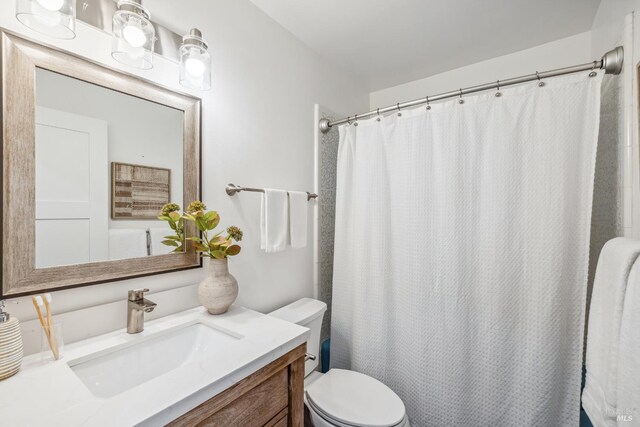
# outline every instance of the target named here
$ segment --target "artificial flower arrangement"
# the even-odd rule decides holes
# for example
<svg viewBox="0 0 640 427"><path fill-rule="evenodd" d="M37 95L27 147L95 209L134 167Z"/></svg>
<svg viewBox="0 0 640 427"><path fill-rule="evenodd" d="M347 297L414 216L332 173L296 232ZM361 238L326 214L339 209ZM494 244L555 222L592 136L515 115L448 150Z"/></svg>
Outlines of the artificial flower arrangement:
<svg viewBox="0 0 640 427"><path fill-rule="evenodd" d="M185 240L193 241L196 249L202 256L217 259L225 259L230 256L234 256L240 253L241 247L233 242L241 242L244 233L237 226L231 226L226 229L226 237L222 231L212 235L213 230L219 225L220 217L216 211L206 211L206 205L200 201L193 201L188 206L185 212L180 213L180 206L174 203L164 205L158 219L166 221L176 235L166 236L162 244L176 248L171 252L183 252ZM185 220L194 222L195 226L201 233L201 237L185 237L184 226Z"/></svg>

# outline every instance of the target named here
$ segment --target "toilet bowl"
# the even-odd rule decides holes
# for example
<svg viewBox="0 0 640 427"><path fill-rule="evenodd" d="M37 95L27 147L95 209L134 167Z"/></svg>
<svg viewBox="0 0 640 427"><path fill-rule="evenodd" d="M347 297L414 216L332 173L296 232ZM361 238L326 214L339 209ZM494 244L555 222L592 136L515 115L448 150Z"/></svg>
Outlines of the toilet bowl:
<svg viewBox="0 0 640 427"><path fill-rule="evenodd" d="M305 404L314 427L410 427L403 402L391 389L381 382L364 374L353 371L333 368L323 375L317 371L318 361L316 357L315 360L310 359L305 362ZM309 298L304 298L268 314L270 315L309 328L310 334L307 344L307 353L314 355L319 354L322 319L327 307L325 303Z"/></svg>

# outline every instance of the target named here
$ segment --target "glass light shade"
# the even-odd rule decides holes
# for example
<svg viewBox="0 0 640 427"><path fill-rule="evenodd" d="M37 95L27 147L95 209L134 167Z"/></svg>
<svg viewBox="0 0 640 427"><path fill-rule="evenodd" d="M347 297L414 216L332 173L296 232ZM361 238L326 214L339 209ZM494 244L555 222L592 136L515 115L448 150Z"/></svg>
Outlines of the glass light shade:
<svg viewBox="0 0 640 427"><path fill-rule="evenodd" d="M75 38L75 6L76 0L16 0L16 18L23 24L33 30L51 37L62 39L71 39Z"/></svg>
<svg viewBox="0 0 640 427"><path fill-rule="evenodd" d="M179 49L180 65L180 84L186 88L198 90L209 90L211 87L211 57L208 51L208 45L202 38L199 31L194 29L191 34L183 37L183 43Z"/></svg>
<svg viewBox="0 0 640 427"><path fill-rule="evenodd" d="M141 69L151 69L153 66L153 55L156 36L154 27L150 20L150 16L147 10L137 2L130 0L120 0L118 3L119 10L114 13L113 20L112 43L112 57L119 62L129 66Z"/></svg>

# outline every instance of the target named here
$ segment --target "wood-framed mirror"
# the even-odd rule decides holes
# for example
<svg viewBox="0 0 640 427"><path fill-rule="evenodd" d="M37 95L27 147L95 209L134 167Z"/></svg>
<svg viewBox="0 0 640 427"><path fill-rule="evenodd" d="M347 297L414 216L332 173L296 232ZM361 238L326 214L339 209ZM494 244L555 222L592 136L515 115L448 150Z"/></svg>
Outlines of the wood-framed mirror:
<svg viewBox="0 0 640 427"><path fill-rule="evenodd" d="M2 76L0 89L2 101L2 281L0 299L199 267L202 261L189 240L182 251L172 252L175 248L162 243L164 236L174 234L165 222L157 219L162 206L169 201L182 206L200 198L201 104L199 99L105 67L67 53L38 44L1 30L0 56ZM195 235L195 227L187 221L184 234Z"/></svg>

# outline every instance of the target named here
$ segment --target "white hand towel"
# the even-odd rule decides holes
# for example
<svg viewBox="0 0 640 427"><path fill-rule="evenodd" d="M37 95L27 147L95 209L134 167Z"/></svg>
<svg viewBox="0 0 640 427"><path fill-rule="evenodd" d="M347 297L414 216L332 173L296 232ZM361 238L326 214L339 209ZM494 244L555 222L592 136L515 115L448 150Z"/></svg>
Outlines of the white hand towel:
<svg viewBox="0 0 640 427"><path fill-rule="evenodd" d="M582 397L583 406L595 427L615 426L618 408L617 387L620 334L626 292L631 269L640 254L640 241L623 238L616 238L606 243L601 252L597 266L589 314L586 360L586 382Z"/></svg>
<svg viewBox="0 0 640 427"><path fill-rule="evenodd" d="M289 220L290 242L292 248L304 248L307 244L307 232L308 210L308 196L307 192L289 191Z"/></svg>
<svg viewBox="0 0 640 427"><path fill-rule="evenodd" d="M149 228L150 238L150 243L151 255L160 255L172 253L175 248L176 247L164 245L161 241L167 240L165 236L175 235L175 233L172 229L168 227L153 227Z"/></svg>
<svg viewBox="0 0 640 427"><path fill-rule="evenodd" d="M634 264L629 277L624 304L620 329L619 352L617 379L617 427L640 427L640 257Z"/></svg>
<svg viewBox="0 0 640 427"><path fill-rule="evenodd" d="M109 229L109 256L110 260L125 259L141 257L144 257L148 255L147 248L147 229Z"/></svg>
<svg viewBox="0 0 640 427"><path fill-rule="evenodd" d="M288 201L287 192L283 190L265 189L262 196L261 213L261 249L268 253L283 251L286 247L288 226Z"/></svg>

